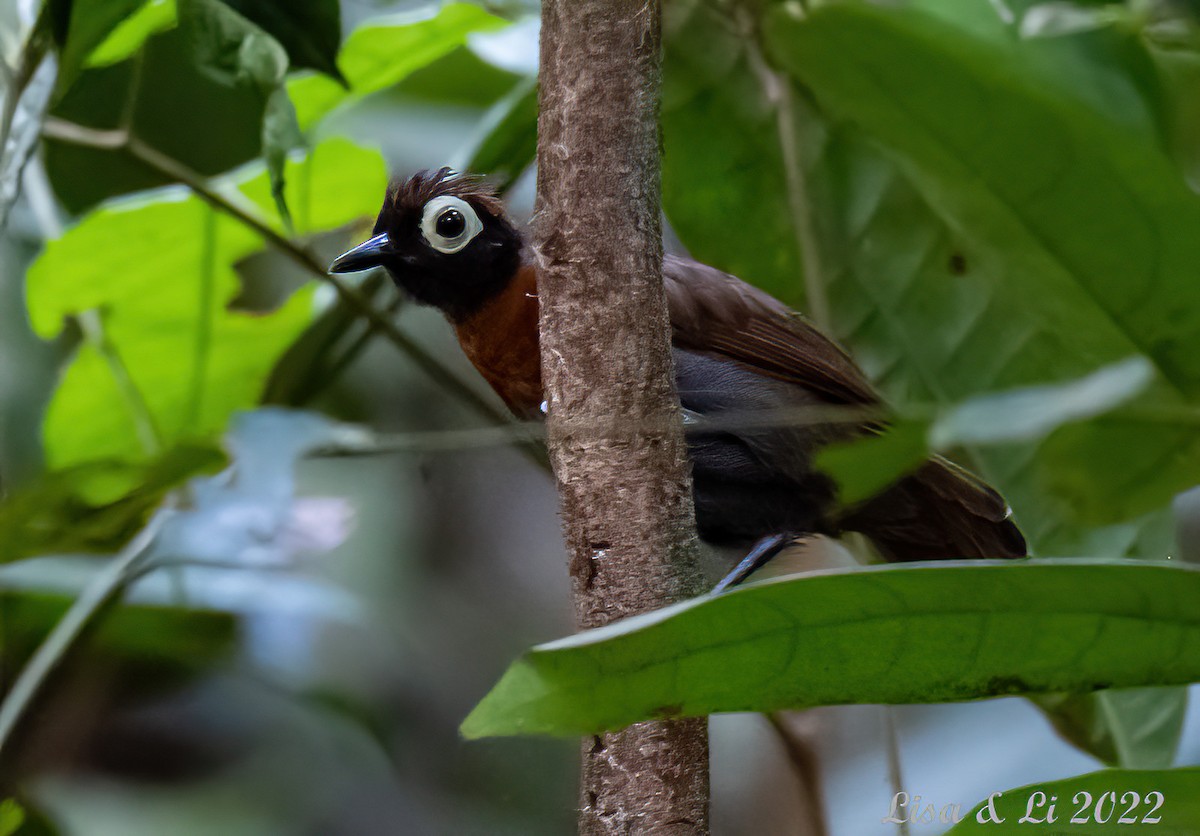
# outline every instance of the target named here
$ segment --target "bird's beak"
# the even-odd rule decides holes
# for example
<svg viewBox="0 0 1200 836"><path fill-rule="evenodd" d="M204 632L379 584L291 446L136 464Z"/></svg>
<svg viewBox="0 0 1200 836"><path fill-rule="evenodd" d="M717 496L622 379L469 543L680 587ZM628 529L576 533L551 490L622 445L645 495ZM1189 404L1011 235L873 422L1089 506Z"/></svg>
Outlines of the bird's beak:
<svg viewBox="0 0 1200 836"><path fill-rule="evenodd" d="M360 271L381 265L390 251L390 242L386 233L381 233L342 254L333 261L329 268L329 273L346 273Z"/></svg>

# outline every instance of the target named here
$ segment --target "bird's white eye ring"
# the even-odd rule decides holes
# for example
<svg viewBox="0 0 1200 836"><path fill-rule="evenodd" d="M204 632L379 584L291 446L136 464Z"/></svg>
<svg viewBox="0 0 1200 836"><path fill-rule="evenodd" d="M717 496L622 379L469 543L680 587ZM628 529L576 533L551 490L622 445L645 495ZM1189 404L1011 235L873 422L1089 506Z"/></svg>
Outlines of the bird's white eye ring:
<svg viewBox="0 0 1200 836"><path fill-rule="evenodd" d="M465 248L482 229L483 225L474 209L463 199L446 194L432 199L424 206L421 223L421 233L428 244L434 249L444 254L454 254Z"/></svg>

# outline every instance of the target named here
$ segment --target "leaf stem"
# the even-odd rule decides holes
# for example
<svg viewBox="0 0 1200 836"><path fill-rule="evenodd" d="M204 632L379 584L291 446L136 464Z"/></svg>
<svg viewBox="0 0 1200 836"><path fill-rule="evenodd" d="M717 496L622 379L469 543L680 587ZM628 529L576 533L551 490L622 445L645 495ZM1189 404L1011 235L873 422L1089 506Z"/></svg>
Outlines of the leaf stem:
<svg viewBox="0 0 1200 836"><path fill-rule="evenodd" d="M100 313L93 310L81 312L77 319L86 342L93 347L107 366L130 413L140 445L145 453L152 456L160 452L164 444L162 435L146 400L130 374L116 347L108 337Z"/></svg>
<svg viewBox="0 0 1200 836"><path fill-rule="evenodd" d="M192 378L189 397L182 426L188 433L198 428L207 386L208 363L213 325L217 238L217 216L213 209L206 213L203 223L203 240L201 274L193 355Z"/></svg>

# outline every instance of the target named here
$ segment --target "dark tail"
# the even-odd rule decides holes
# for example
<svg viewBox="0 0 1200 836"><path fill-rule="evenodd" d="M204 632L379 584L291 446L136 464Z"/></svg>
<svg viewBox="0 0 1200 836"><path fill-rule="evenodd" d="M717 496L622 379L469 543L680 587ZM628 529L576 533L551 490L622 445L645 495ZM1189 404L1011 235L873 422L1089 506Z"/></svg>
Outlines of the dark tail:
<svg viewBox="0 0 1200 836"><path fill-rule="evenodd" d="M941 457L935 457L882 493L850 511L842 521L844 530L861 532L871 540L884 558L891 561L967 558L1015 558L1027 556L1025 538L1009 517L1010 511L1002 497L983 481Z"/></svg>

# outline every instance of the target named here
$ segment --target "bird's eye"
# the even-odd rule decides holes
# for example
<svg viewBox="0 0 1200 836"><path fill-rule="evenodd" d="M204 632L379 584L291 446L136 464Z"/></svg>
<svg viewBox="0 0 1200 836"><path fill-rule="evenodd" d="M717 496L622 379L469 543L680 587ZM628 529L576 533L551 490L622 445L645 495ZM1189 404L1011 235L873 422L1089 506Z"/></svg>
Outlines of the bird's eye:
<svg viewBox="0 0 1200 836"><path fill-rule="evenodd" d="M438 214L435 225L435 229L438 235L448 239L455 238L465 231L466 223L464 216L457 209L449 208Z"/></svg>
<svg viewBox="0 0 1200 836"><path fill-rule="evenodd" d="M421 228L422 235L431 247L441 253L450 254L457 253L469 244L482 229L482 223L474 209L465 201L456 197L444 195L431 199L423 209Z"/></svg>

